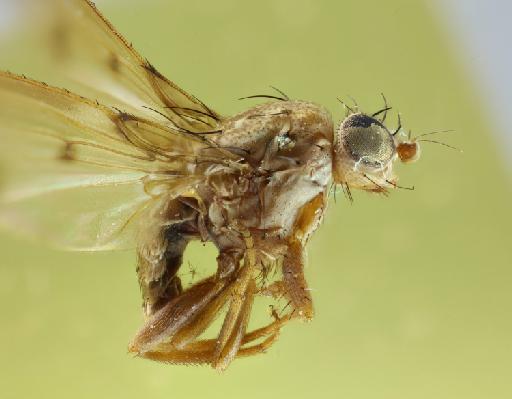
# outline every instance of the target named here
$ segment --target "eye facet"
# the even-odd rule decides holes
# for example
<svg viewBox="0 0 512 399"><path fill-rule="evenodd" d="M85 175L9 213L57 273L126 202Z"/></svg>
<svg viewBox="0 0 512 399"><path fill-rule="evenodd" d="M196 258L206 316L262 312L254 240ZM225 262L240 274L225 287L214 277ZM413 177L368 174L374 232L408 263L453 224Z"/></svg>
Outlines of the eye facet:
<svg viewBox="0 0 512 399"><path fill-rule="evenodd" d="M366 165L372 167L381 167L391 161L396 151L393 138L389 132L381 122L365 114L358 113L348 116L343 122L341 126L341 133L340 137L346 150L356 162L361 162Z"/></svg>

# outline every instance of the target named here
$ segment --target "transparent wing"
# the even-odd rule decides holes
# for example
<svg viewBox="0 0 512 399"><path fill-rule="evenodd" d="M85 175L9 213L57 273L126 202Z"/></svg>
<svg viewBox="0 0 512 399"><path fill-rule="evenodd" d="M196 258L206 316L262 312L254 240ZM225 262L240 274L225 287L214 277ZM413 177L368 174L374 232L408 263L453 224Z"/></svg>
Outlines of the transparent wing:
<svg viewBox="0 0 512 399"><path fill-rule="evenodd" d="M48 67L56 75L66 75L69 79L64 82L66 87L89 98L93 98L104 104L114 106L138 115L148 113L147 107L158 110L178 126L195 131L214 130L220 117L200 101L181 89L158 72L147 60L140 56L129 42L124 39L97 9L93 3L87 0L24 0L33 15L32 21L47 21L40 38L47 43L40 46L44 50Z"/></svg>
<svg viewBox="0 0 512 399"><path fill-rule="evenodd" d="M16 75L0 71L0 224L69 249L84 250L102 250L132 247L141 222L153 223L143 218L152 207L191 190L204 176L195 169L199 162L228 162L229 158L223 153L214 153L206 140L154 122L109 108L71 93Z"/></svg>

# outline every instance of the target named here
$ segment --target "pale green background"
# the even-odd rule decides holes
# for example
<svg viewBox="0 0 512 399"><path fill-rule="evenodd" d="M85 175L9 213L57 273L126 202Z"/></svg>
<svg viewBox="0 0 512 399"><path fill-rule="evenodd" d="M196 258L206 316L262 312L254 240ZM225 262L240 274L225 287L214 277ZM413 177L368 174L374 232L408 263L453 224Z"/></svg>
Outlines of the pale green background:
<svg viewBox="0 0 512 399"><path fill-rule="evenodd" d="M311 324L290 323L275 346L265 355L237 361L222 375L206 367L167 366L127 356L125 346L142 321L133 253L81 254L53 252L1 234L0 303L1 326L0 384L1 398L253 398L278 397L309 398L465 398L512 398L512 299L511 184L497 153L490 121L454 47L423 2L406 0L366 1L260 1L196 0L153 3L147 6L131 1L120 7L109 3L101 8L125 36L166 75L226 115L253 104L235 101L241 96L266 92L272 83L293 97L315 101L330 107L336 121L343 116L335 96L354 96L369 112L379 108L381 90L403 115L405 124L416 132L453 128L458 132L441 138L464 149L464 154L426 143L420 163L400 168L401 184L417 186L415 191L398 190L388 198L356 192L353 206L341 197L331 205L324 224L311 241L307 275L314 293L317 316ZM33 71L29 50L12 47L2 52L0 67L23 72ZM214 252L194 245L187 257L200 268L214 261Z"/></svg>

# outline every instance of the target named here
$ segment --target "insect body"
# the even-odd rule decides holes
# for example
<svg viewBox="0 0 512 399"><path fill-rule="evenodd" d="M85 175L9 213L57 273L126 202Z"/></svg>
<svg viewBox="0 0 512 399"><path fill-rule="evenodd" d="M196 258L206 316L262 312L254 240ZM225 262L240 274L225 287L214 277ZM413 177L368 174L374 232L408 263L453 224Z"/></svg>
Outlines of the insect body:
<svg viewBox="0 0 512 399"><path fill-rule="evenodd" d="M76 72L75 79L94 76L108 85L89 88L91 99L17 75L0 72L0 134L3 144L0 153L0 223L23 232L45 238L69 249L94 251L136 247L138 258L137 272L142 293L145 323L128 348L138 356L168 363L207 364L224 370L234 358L264 352L277 338L283 325L292 319L310 320L313 316L312 299L303 273L305 245L322 220L332 182L350 188L381 192L397 187L392 165L401 153L401 142L375 116L352 111L336 129L327 110L315 104L283 98L259 105L232 117L223 117L166 79L122 38L88 0L51 1L61 9L70 11L66 43L79 43L81 51L87 51L89 73ZM179 273L185 249L191 240L211 241L218 249L216 273L184 288ZM287 302L280 314L272 307L273 322L248 332L248 327L253 301L260 295ZM202 336L219 314L224 314L223 324L213 339ZM73 54L62 49L59 54L68 54L72 66Z"/></svg>
<svg viewBox="0 0 512 399"><path fill-rule="evenodd" d="M193 190L164 204L166 214L170 208L177 219L169 218L160 232L161 241L152 239L138 247L140 254L152 254L139 257L139 274L148 321L131 345L130 350L150 358L173 361L175 356L190 356L190 361L211 363L218 368L224 368L234 356L255 353L266 348L266 343L250 346L251 341L262 338L270 342L276 338L282 324L293 316L308 320L313 316L312 303L302 271L303 249L308 237L316 228L323 214L331 181L333 126L329 114L323 109L311 103L296 101L282 101L257 106L242 114L225 120L219 125L222 132L209 139L216 148L228 149L240 155L237 168L205 162L196 164L196 173L206 177ZM283 278L272 283L273 295L285 296L291 304L292 313L256 332L253 339L245 332L254 296L268 290L267 280L255 277L277 266L282 269ZM219 250L217 274L182 292L178 271L187 242L193 239L211 240ZM195 353L197 343L193 341L212 321L222 307L229 302L229 308L219 339L202 344L206 353L201 357Z"/></svg>

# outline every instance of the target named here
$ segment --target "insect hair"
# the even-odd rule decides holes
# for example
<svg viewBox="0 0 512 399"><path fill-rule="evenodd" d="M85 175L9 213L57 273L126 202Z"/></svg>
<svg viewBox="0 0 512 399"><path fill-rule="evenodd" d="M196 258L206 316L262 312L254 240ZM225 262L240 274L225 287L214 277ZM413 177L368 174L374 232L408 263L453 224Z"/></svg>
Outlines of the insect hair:
<svg viewBox="0 0 512 399"><path fill-rule="evenodd" d="M401 116L399 112L397 115L397 128L390 134L393 136L395 136L402 128Z"/></svg>
<svg viewBox="0 0 512 399"><path fill-rule="evenodd" d="M175 121L174 121L168 116L163 113L162 112L155 109L147 106L142 107L150 110L158 114L163 117L170 122L171 122L174 128L183 133L194 135L202 135L215 134L222 133L222 129L218 129L210 131L203 131L205 132L197 131L193 131L177 125Z"/></svg>
<svg viewBox="0 0 512 399"><path fill-rule="evenodd" d="M279 93L282 96L277 96L265 94L251 95L252 96L242 97L237 100L251 99L256 98L266 98L273 99L281 101L290 101L290 97L282 91L279 89L273 86L268 86L270 87Z"/></svg>
<svg viewBox="0 0 512 399"><path fill-rule="evenodd" d="M383 187L376 182L372 179L366 174L363 175L363 176L377 187L380 190L377 192L381 193L386 196L388 195L388 190L384 187Z"/></svg>
<svg viewBox="0 0 512 399"><path fill-rule="evenodd" d="M391 110L393 108L389 106L388 105L387 100L384 94L382 93L381 93L384 103L384 107L371 115L373 117L375 117L383 113L383 117L380 120L381 123L384 123L386 119L387 115L387 111Z"/></svg>
<svg viewBox="0 0 512 399"><path fill-rule="evenodd" d="M415 189L415 187L413 186L409 187L401 186L389 180L386 180L387 183L391 185L395 188L407 190L414 191Z"/></svg>
<svg viewBox="0 0 512 399"><path fill-rule="evenodd" d="M345 183L341 185L343 190L344 194L351 204L354 202L354 199L351 192L350 187L347 183Z"/></svg>

